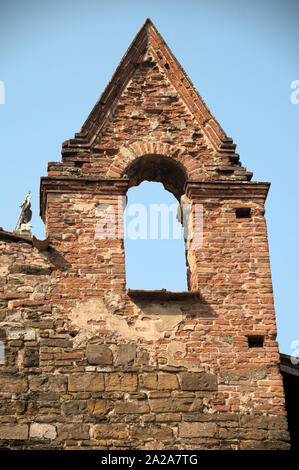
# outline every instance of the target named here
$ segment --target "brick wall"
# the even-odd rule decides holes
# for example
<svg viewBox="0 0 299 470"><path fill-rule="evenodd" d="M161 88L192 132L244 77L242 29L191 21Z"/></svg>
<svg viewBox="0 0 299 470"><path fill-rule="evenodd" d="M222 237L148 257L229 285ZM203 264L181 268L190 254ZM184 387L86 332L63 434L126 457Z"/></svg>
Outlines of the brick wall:
<svg viewBox="0 0 299 470"><path fill-rule="evenodd" d="M147 21L136 37L102 96L79 133L63 144L62 161L49 163L48 175L41 180L41 213L51 245L42 251L23 240L1 240L0 339L5 344L5 364L0 365L0 444L2 448L189 449L289 449L289 444L282 379L279 370L279 358L264 208L269 183L250 183L252 174L242 167L234 145L214 118L151 22ZM146 179L160 182L178 198L187 197L194 215L197 205L201 204L203 215L203 245L187 252L189 291L182 293L126 291L125 256L122 237L102 237L98 207L105 203L114 208L118 229L122 227L123 206L119 204L129 188Z"/></svg>

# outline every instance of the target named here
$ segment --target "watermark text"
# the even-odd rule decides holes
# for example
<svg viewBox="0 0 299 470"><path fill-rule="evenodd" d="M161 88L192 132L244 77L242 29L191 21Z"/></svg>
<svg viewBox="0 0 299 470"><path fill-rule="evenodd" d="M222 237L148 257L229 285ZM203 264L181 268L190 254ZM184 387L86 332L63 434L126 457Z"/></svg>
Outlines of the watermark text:
<svg viewBox="0 0 299 470"><path fill-rule="evenodd" d="M294 350L290 358L291 362L293 365L297 365L299 362L299 340L293 340L291 344L291 348L294 349Z"/></svg>
<svg viewBox="0 0 299 470"><path fill-rule="evenodd" d="M1 79L0 82L0 105L3 104L5 104L5 85L3 81Z"/></svg>
<svg viewBox="0 0 299 470"><path fill-rule="evenodd" d="M292 104L298 104L299 102L299 80L295 80L291 82L290 87L295 90L291 93L290 97L290 100Z"/></svg>
<svg viewBox="0 0 299 470"><path fill-rule="evenodd" d="M131 204L125 208L126 202L124 197L119 197L117 204L100 204L96 209L96 215L98 218L95 234L96 239L107 239L154 240L178 240L183 238L186 250L195 250L201 248L203 241L203 211L202 204L183 203L179 205L175 204L150 204L147 206L139 203Z"/></svg>

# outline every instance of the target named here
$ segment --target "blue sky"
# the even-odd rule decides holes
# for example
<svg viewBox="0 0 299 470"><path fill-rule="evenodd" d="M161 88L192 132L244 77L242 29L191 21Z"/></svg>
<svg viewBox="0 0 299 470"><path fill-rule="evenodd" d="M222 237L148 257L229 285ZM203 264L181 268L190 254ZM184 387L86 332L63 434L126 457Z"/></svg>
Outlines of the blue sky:
<svg viewBox="0 0 299 470"><path fill-rule="evenodd" d="M5 84L5 104L0 104L0 148L1 162L0 183L1 187L0 226L7 230L13 230L19 214L19 206L24 199L29 188L32 192L33 232L39 238L44 238L44 227L39 215L39 177L46 175L47 161L60 161L61 144L79 130L110 78L130 43L146 18L150 17L191 79L210 109L229 136L233 138L243 165L254 172L253 181L271 181L271 187L266 206L266 211L280 350L286 353L294 353L290 342L299 340L298 289L297 267L298 263L298 186L297 182L298 164L299 104L291 104L291 82L299 79L299 2L270 0L210 0L119 1L67 0L38 1L2 0L0 7L0 80ZM168 273L164 274L165 279L182 270L172 266L170 254ZM184 284L185 279L173 277L176 288ZM156 274L148 267L147 272L151 276ZM165 253L164 244L159 253ZM153 252L148 249L150 259Z"/></svg>

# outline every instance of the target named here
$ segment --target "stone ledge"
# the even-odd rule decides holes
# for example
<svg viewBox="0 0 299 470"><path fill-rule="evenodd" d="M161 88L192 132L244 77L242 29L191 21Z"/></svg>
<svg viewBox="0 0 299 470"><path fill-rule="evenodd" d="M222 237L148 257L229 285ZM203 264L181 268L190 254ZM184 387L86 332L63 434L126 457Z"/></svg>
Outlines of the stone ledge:
<svg viewBox="0 0 299 470"><path fill-rule="evenodd" d="M127 293L130 298L138 300L145 300L149 301L156 300L166 300L170 301L191 300L201 300L200 291L167 291L166 289L158 290L141 290L127 289Z"/></svg>

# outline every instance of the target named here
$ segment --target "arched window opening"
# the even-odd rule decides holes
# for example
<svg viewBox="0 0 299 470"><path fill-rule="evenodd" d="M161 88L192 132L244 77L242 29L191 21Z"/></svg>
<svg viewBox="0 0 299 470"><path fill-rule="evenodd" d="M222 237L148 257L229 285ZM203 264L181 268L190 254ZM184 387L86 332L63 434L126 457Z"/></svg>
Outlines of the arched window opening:
<svg viewBox="0 0 299 470"><path fill-rule="evenodd" d="M144 156L137 158L126 169L125 174L129 179L129 187L137 186L142 182L146 180L152 182L161 182L166 190L171 192L179 202L184 192L187 177L185 169L182 164L176 161L172 158L161 155L144 155Z"/></svg>
<svg viewBox="0 0 299 470"><path fill-rule="evenodd" d="M187 291L187 272L183 228L177 219L177 214L179 203L175 196L164 189L162 183L143 181L139 186L129 189L127 194L128 200L124 215L126 276L127 288L134 289L150 290ZM133 184L139 184L136 179ZM163 181L164 187L168 184ZM176 195L179 196L179 190Z"/></svg>

